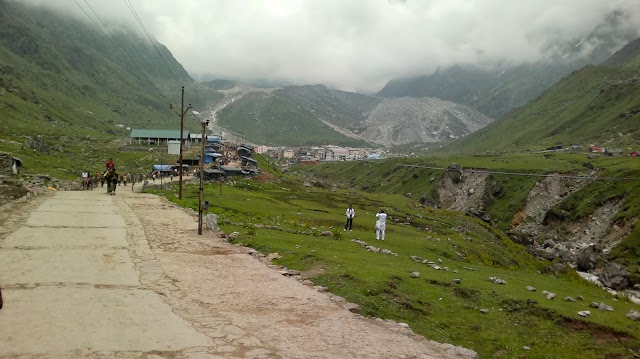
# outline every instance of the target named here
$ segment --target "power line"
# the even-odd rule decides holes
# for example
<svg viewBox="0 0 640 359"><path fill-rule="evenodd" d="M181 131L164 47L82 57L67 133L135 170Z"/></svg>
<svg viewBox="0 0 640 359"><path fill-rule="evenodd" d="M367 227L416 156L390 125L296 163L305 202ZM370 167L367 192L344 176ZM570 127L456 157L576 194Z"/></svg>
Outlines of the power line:
<svg viewBox="0 0 640 359"><path fill-rule="evenodd" d="M168 71L177 83L179 81L176 76L173 72L156 46L153 40L147 30L142 21L138 15L130 1L131 0L124 0L125 3L134 17L154 48Z"/></svg>
<svg viewBox="0 0 640 359"><path fill-rule="evenodd" d="M563 175L549 174L541 174L517 172L492 171L486 170L480 170L468 169L462 171L466 172L484 174L496 174L512 176L535 177L548 177L568 179L580 179L597 180L620 181L638 181L640 178L634 177L610 177L588 176ZM405 167L421 168L439 170L452 171L452 169L444 167L424 166L416 165L396 164L396 166Z"/></svg>
<svg viewBox="0 0 640 359"><path fill-rule="evenodd" d="M98 28L105 37L114 44L117 49L133 64L134 64L149 82L158 92L158 93L163 94L163 92L154 82L143 69L143 67L133 58L129 55L122 44L111 32L95 11L87 1L88 0L83 0L86 5L91 11L101 24L103 28L101 28L76 0L73 0L76 4L96 27ZM107 32L109 35L108 37Z"/></svg>
<svg viewBox="0 0 640 359"><path fill-rule="evenodd" d="M89 19L103 34L103 35L107 36L103 29L99 27L97 23L91 17L82 7L77 1L78 0L74 0L74 1L76 4L81 10ZM86 0L85 0L85 4L86 2ZM105 28L106 30L106 27Z"/></svg>

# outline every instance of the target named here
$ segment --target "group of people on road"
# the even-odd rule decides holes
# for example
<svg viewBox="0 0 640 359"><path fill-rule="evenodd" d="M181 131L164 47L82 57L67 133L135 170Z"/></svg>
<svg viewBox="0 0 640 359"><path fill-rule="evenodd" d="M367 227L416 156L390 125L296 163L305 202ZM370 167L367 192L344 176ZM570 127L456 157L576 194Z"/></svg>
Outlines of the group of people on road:
<svg viewBox="0 0 640 359"><path fill-rule="evenodd" d="M385 240L386 224L387 215L384 210L378 210L376 213L376 220L375 224L376 240ZM346 210L346 215L347 219L344 227L345 231L352 231L353 221L354 216L355 218L355 211L350 204Z"/></svg>
<svg viewBox="0 0 640 359"><path fill-rule="evenodd" d="M104 172L96 172L93 174L89 171L82 171L81 176L82 189L92 189L98 187L98 183L102 188L107 183L107 193L111 195L115 195L115 187L122 185L126 186L128 182L132 184L136 184L136 181L142 182L144 178L141 173L138 178L131 173L126 171L119 173L116 170L116 166L113 158L109 158L105 164Z"/></svg>

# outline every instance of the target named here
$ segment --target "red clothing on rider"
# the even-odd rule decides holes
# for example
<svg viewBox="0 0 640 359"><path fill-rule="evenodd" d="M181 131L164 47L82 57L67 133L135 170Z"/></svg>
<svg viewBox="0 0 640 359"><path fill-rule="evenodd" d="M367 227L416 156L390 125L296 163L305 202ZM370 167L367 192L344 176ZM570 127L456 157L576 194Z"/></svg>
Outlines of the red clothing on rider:
<svg viewBox="0 0 640 359"><path fill-rule="evenodd" d="M106 164L106 170L115 169L115 164L112 159L109 159Z"/></svg>

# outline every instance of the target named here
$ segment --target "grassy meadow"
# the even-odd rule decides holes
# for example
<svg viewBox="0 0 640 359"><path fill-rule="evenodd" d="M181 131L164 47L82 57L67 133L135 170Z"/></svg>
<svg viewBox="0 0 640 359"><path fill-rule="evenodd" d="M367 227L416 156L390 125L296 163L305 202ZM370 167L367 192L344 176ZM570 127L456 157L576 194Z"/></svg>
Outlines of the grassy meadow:
<svg viewBox="0 0 640 359"><path fill-rule="evenodd" d="M455 212L421 206L416 200L399 194L342 189L327 189L303 186L299 180L279 175L269 180L237 180L232 183L205 185L205 199L211 202L210 212L218 215L221 228L226 233L238 232L236 243L252 247L265 254L277 252L283 257L273 262L302 272L316 284L326 286L335 294L360 305L364 315L408 323L415 332L430 339L471 348L484 358L575 358L578 352L581 358L621 358L640 353L640 323L626 319L625 314L638 307L624 298L618 298L582 280L575 273L549 274L543 270L550 262L535 259L500 233L482 222ZM165 196L182 206L197 209L198 187L193 185L185 185L183 200L177 198L177 183L161 191L155 187L148 191ZM375 212L382 208L389 214L386 241L376 241L374 230ZM356 211L353 232L343 231L345 208L352 203ZM389 250L397 255L369 252L352 240L360 239L374 246ZM611 312L590 308L591 302L604 303L615 308ZM410 256L431 261L447 270L436 270ZM489 277L498 277L506 281L506 286L489 282ZM557 297L550 301L542 294L544 290L555 293ZM591 316L582 319L577 313L589 309ZM574 302L564 301L567 296L584 298ZM331 231L332 236L320 236L321 231ZM411 278L410 273L420 272L419 278ZM527 291L526 286L538 288L536 292Z"/></svg>

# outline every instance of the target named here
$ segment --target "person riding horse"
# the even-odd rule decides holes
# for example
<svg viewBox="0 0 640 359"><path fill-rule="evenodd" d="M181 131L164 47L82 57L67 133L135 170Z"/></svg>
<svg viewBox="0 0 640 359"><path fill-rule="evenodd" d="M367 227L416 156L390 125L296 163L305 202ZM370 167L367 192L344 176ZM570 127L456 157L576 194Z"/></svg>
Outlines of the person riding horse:
<svg viewBox="0 0 640 359"><path fill-rule="evenodd" d="M116 172L115 168L111 168L106 171L104 175L104 179L106 180L107 186L107 193L111 195L115 195L115 192L118 180L118 175Z"/></svg>

